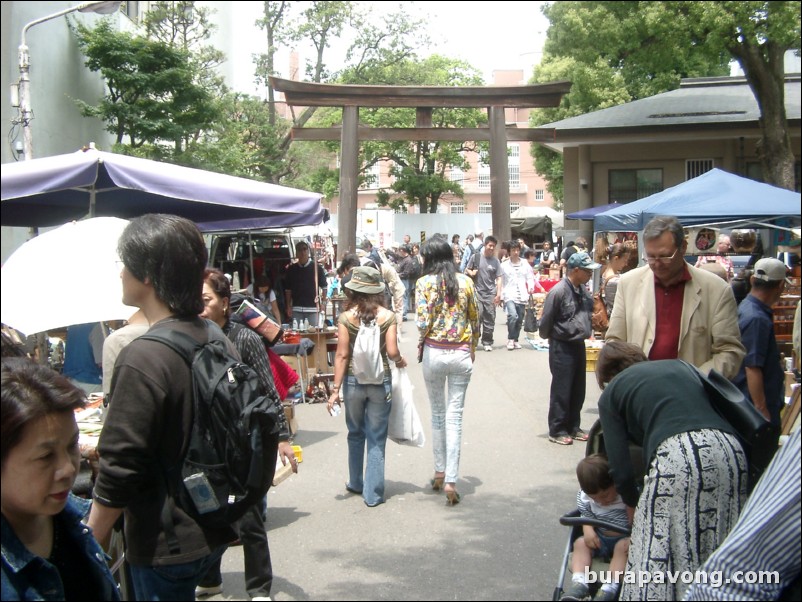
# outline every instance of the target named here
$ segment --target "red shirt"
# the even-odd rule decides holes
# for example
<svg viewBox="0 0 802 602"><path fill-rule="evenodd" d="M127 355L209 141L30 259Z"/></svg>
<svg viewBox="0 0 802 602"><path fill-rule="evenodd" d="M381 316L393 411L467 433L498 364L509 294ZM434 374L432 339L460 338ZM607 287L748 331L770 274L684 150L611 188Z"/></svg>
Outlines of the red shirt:
<svg viewBox="0 0 802 602"><path fill-rule="evenodd" d="M655 276L655 305L656 315L655 338L649 353L649 360L676 359L678 354L681 320L683 307L684 289L687 282L692 279L687 266L684 266L682 279L677 283L668 287L663 286Z"/></svg>

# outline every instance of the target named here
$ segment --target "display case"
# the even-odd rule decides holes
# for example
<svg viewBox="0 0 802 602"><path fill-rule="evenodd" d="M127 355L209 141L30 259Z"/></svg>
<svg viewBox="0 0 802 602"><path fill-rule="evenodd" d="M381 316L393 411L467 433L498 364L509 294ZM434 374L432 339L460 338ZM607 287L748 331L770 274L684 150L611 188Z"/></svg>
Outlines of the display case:
<svg viewBox="0 0 802 602"><path fill-rule="evenodd" d="M793 277L788 280L792 283L786 285L786 289L780 300L773 307L772 305L775 335L778 343L781 347L781 351L790 344L792 338L794 317L795 311L800 299L800 277Z"/></svg>

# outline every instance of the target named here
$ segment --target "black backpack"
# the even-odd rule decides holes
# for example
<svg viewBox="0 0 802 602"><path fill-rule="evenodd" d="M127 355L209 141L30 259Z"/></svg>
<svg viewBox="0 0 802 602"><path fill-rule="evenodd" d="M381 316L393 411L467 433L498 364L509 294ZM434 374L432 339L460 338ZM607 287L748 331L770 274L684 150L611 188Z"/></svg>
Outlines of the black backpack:
<svg viewBox="0 0 802 602"><path fill-rule="evenodd" d="M417 280L421 276L422 270L421 262L417 258L413 257L412 262L413 267L412 267L409 278L411 280Z"/></svg>
<svg viewBox="0 0 802 602"><path fill-rule="evenodd" d="M190 336L176 330L156 328L141 336L166 345L182 356L191 368L194 392L193 419L188 443L180 464L167 469L168 490L177 505L202 527L215 529L229 526L263 498L273 481L278 447L278 407L267 395L255 371L232 356L224 339L209 330L207 343L200 344ZM178 544L166 504L163 520L168 542L174 554Z"/></svg>

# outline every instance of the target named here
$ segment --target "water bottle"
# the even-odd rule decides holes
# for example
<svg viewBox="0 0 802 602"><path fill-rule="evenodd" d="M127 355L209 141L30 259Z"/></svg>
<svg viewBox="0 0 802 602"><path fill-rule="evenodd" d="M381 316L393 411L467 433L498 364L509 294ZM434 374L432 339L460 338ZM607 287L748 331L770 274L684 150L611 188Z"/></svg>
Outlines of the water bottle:
<svg viewBox="0 0 802 602"><path fill-rule="evenodd" d="M308 331L309 329L309 323L307 318L304 318L303 321L303 331Z"/></svg>
<svg viewBox="0 0 802 602"><path fill-rule="evenodd" d="M292 326L292 330L296 332L298 331L298 323L297 319L293 319Z"/></svg>
<svg viewBox="0 0 802 602"><path fill-rule="evenodd" d="M325 316L324 312L320 311L318 318L318 329L323 329L325 326Z"/></svg>

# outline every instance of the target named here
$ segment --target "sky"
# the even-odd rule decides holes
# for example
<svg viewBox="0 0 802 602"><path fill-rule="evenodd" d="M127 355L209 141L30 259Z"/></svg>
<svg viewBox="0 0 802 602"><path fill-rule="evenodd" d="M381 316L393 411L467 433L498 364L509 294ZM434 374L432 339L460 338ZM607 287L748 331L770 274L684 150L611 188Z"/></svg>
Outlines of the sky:
<svg viewBox="0 0 802 602"><path fill-rule="evenodd" d="M492 71L496 69L524 69L524 81L528 79L535 64L539 61L548 23L539 8L546 2L518 1L502 1L464 4L452 2L430 1L408 2L411 16L425 19L433 43L431 51L450 57L463 59L481 71L487 83L492 83ZM263 95L253 82L253 66L252 55L265 50L264 33L251 24L261 16L262 2L233 2L238 28L242 34L235 36L233 48L227 50L234 72L232 84L240 91ZM277 66L282 77L288 77L288 51L277 54ZM377 12L383 7L396 8L398 3L370 3ZM301 58L303 62L305 52L301 49Z"/></svg>

